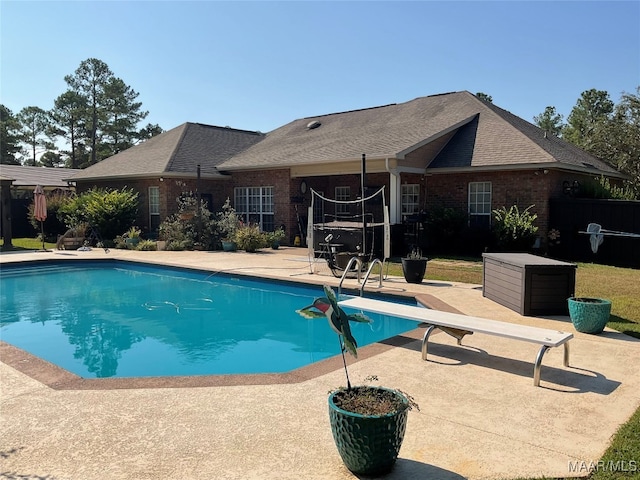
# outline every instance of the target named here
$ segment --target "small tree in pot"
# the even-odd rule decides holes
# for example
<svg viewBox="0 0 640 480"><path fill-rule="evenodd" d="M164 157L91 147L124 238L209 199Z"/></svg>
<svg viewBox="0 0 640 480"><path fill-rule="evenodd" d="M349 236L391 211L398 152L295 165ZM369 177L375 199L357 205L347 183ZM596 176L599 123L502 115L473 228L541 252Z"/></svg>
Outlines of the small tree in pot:
<svg viewBox="0 0 640 480"><path fill-rule="evenodd" d="M345 350L357 358L357 343L351 332L349 321L370 322L368 318L361 314L348 315L340 307L336 296L332 289L325 285L324 290L326 296L315 300L311 305L297 312L307 318L325 315L331 327L338 335L347 383L347 387L341 387L331 392L328 399L330 420L334 441L341 457L348 469L357 474L370 475L379 475L389 472L395 463L404 437L408 411L413 408L420 409L412 397L398 390L366 385L351 387L345 356Z"/></svg>

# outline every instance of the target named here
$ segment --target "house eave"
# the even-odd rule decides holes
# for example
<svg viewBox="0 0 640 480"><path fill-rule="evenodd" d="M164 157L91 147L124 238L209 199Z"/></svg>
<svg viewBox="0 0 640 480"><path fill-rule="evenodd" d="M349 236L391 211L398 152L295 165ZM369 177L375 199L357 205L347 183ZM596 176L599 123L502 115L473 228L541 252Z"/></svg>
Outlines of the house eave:
<svg viewBox="0 0 640 480"><path fill-rule="evenodd" d="M475 166L455 167L425 168L425 174L436 175L460 173L468 173L489 172L510 171L541 170L545 169L569 172L598 176L602 175L608 177L624 180L629 178L628 176L619 172L612 172L591 168L565 164L559 164L555 162L546 162L542 163L533 163L516 165Z"/></svg>
<svg viewBox="0 0 640 480"><path fill-rule="evenodd" d="M156 179L160 178L167 179L197 179L198 177L197 172L190 172L186 173L176 172L162 172L158 173L151 173L124 175L100 176L75 178L73 177L65 180L69 182L82 182L80 183L91 182L118 181ZM230 179L229 175L222 173L211 173L201 172L200 178L210 180L222 180L226 181Z"/></svg>

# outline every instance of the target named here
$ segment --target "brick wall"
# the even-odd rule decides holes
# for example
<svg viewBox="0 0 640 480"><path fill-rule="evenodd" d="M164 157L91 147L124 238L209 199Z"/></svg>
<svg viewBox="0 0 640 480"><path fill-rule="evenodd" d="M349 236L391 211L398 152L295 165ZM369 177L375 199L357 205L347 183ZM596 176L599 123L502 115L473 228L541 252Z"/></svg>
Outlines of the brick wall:
<svg viewBox="0 0 640 480"><path fill-rule="evenodd" d="M417 184L421 185L420 198L421 205L428 209L438 206L454 208L466 212L468 207L468 183L473 182L492 182L492 209L517 205L521 210L535 203L531 211L539 216L536 222L541 237L545 239L549 228L549 198L563 198L562 185L564 181L572 183L575 179L585 183L591 177L552 170L545 174L543 170L420 175L416 174L402 174L401 179L402 184ZM276 226L284 225L287 236L283 243L292 245L296 236L300 235L302 242L306 234L307 213L311 200L310 188L323 192L329 198L334 198L336 186L350 186L352 200L360 194L360 174L334 176L291 178L289 169L274 169L237 172L226 178L217 180L201 179L199 185L201 194L211 196L212 204L208 208L213 212L219 211L228 196L233 203L235 187L273 186L274 190L275 213L274 220ZM176 198L183 192L196 191L198 180L164 178L129 181L124 184L118 181L100 182L95 185L101 188L121 188L125 186L139 192L139 212L136 224L145 231L149 229L148 186L160 186L160 218L163 219L177 211ZM388 206L390 192L387 173L369 173L366 180L369 187L386 185L385 195ZM305 194L300 193L300 185L304 179L309 187ZM77 191L81 192L93 186L80 184Z"/></svg>

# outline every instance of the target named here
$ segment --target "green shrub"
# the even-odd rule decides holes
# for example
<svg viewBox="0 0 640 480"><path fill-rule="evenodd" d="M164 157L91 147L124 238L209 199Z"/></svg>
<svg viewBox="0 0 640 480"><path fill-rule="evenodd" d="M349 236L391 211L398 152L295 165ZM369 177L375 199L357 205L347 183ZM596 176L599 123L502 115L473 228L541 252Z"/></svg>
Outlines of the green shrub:
<svg viewBox="0 0 640 480"><path fill-rule="evenodd" d="M45 236L51 241L55 241L59 235L64 234L68 228L62 219L59 210L69 199L69 193L53 192L46 192L47 205L47 217L43 225ZM33 217L34 213L34 203L29 204L29 220L36 232L40 232L41 228L40 222Z"/></svg>
<svg viewBox="0 0 640 480"><path fill-rule="evenodd" d="M157 249L157 244L155 241L151 240L143 240L138 244L137 249L141 251L156 251Z"/></svg>
<svg viewBox="0 0 640 480"><path fill-rule="evenodd" d="M73 228L82 222L87 223L96 228L103 240L112 244L116 236L130 228L136 220L138 208L138 194L131 189L124 188L120 190L114 189L101 189L95 188L69 198L58 210L68 228Z"/></svg>
<svg viewBox="0 0 640 480"><path fill-rule="evenodd" d="M285 239L286 235L285 230L281 227L279 227L272 232L265 232L266 240L269 245L275 248Z"/></svg>
<svg viewBox="0 0 640 480"><path fill-rule="evenodd" d="M235 236L237 231L241 224L240 219L236 213L235 209L231 206L230 199L227 198L222 208L222 210L216 214L217 220L216 224L218 233L221 239L231 241Z"/></svg>
<svg viewBox="0 0 640 480"><path fill-rule="evenodd" d="M601 176L596 179L598 188L596 188L599 195L594 195L594 198L606 198L626 200L636 200L636 196L632 188L632 184L629 182L625 182L622 186L612 185L608 177Z"/></svg>
<svg viewBox="0 0 640 480"><path fill-rule="evenodd" d="M237 230L234 238L238 248L247 252L254 252L261 248L269 246L267 234L261 232L258 225L254 224L240 226Z"/></svg>
<svg viewBox="0 0 640 480"><path fill-rule="evenodd" d="M455 250L462 237L467 227L468 217L466 211L448 207L435 207L427 212L426 217L426 232L429 248L445 252Z"/></svg>
<svg viewBox="0 0 640 480"><path fill-rule="evenodd" d="M197 198L192 194L186 193L181 195L176 199L178 206L178 211L164 220L159 227L159 239L166 241L166 250L193 250L195 245L205 250L213 249L218 244L218 237L216 233L216 223L206 206L206 202L201 201L199 212L197 208Z"/></svg>
<svg viewBox="0 0 640 480"><path fill-rule="evenodd" d="M495 237L497 247L502 250L509 251L525 251L530 250L536 238L536 234L538 227L534 226L534 222L537 218L537 214L530 213L530 209L535 205L531 205L521 212L516 204L507 209L504 206L498 209L493 210L494 222L492 229Z"/></svg>

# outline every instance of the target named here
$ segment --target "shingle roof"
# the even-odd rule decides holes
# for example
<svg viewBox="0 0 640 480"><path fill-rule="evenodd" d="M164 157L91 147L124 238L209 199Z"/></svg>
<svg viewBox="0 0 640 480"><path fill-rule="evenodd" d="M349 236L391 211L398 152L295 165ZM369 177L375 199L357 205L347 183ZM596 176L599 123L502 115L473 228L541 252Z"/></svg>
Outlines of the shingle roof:
<svg viewBox="0 0 640 480"><path fill-rule="evenodd" d="M562 164L571 165L582 168L591 168L613 173L617 171L603 161L574 145L551 134L545 133L542 129L507 111L491 103L485 103L491 110L519 131L539 147L552 156L554 160Z"/></svg>
<svg viewBox="0 0 640 480"><path fill-rule="evenodd" d="M61 188L67 188L68 184L66 180L81 170L76 169L37 167L32 166L10 165L2 164L0 167L0 176L5 180L12 179L12 186L26 188L35 188L36 184L44 187Z"/></svg>
<svg viewBox="0 0 640 480"><path fill-rule="evenodd" d="M258 132L254 132L188 122L154 137L140 144L121 152L79 172L72 180L87 180L92 179L144 177L160 175L171 176L171 175L196 176L197 164L201 164L201 175L210 177L221 175L215 167L221 162L261 140L264 136Z"/></svg>
<svg viewBox="0 0 640 480"><path fill-rule="evenodd" d="M221 170L286 167L359 159L364 152L370 158L397 158L455 128L457 132L448 144L428 167L435 169L439 168L490 167L537 164L563 164L584 168L587 163L602 171L616 172L603 162L575 147L555 137L544 138L544 132L537 127L490 103L482 101L469 92L463 91L417 98L404 103L298 119L267 134L265 139L218 165Z"/></svg>
<svg viewBox="0 0 640 480"><path fill-rule="evenodd" d="M417 98L408 102L298 119L267 134L192 123L186 123L75 174L73 180L161 176L195 176L198 163L203 176L214 177L227 170L282 168L304 165L325 164L359 159L364 152L369 158L400 158L439 138L438 149L445 139L451 138L434 159L426 159L429 170L527 167L535 164L614 173L618 172L605 163L570 144L550 135L546 136L541 129L501 108L479 99L469 92L463 91Z"/></svg>

